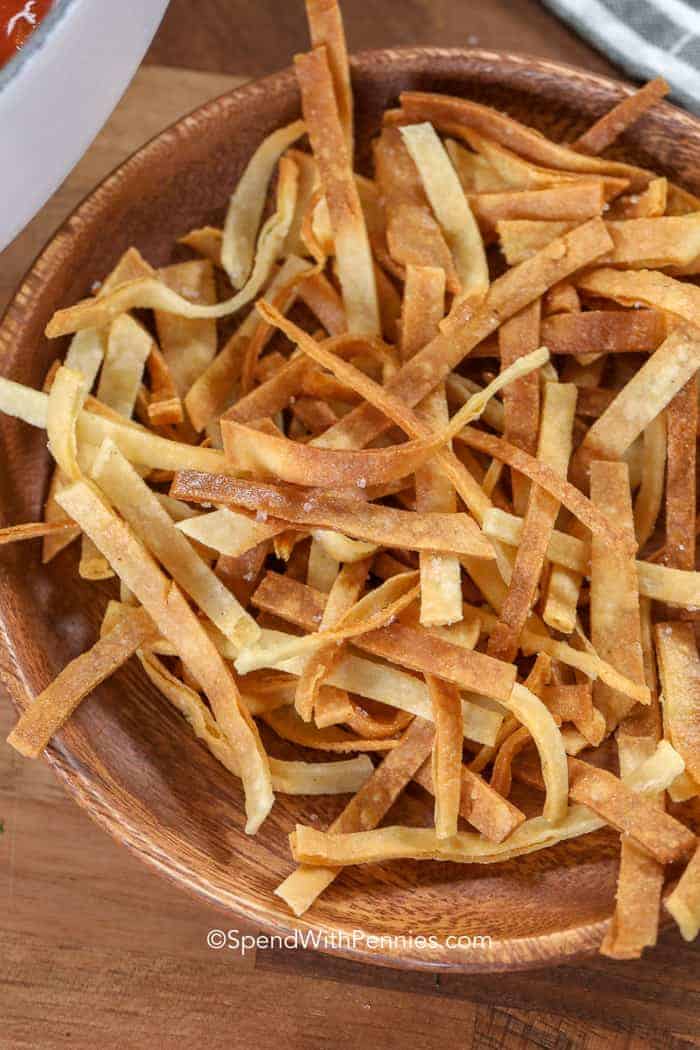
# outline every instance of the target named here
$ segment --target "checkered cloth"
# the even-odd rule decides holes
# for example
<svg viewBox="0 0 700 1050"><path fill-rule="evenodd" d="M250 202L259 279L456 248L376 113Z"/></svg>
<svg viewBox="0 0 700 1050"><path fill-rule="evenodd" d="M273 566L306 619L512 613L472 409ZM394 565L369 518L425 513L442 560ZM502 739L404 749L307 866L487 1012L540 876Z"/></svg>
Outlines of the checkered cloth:
<svg viewBox="0 0 700 1050"><path fill-rule="evenodd" d="M700 0L541 0L545 5L633 77L645 80L661 75L670 83L674 100L700 114Z"/></svg>

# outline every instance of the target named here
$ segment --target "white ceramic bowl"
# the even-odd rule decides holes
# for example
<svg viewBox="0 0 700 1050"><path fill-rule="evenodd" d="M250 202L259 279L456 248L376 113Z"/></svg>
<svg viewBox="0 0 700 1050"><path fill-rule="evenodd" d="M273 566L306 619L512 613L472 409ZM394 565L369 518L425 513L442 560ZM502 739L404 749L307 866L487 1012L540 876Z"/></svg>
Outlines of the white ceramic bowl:
<svg viewBox="0 0 700 1050"><path fill-rule="evenodd" d="M27 224L81 157L114 108L136 70L164 14L169 0L55 0L54 6L18 56L0 71L0 251Z"/></svg>

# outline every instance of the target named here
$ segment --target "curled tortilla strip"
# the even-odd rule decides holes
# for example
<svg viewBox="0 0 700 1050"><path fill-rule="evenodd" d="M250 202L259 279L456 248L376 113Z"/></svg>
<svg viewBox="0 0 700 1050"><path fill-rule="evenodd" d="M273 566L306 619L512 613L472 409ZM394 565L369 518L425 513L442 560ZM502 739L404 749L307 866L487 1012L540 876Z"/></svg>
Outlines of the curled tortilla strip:
<svg viewBox="0 0 700 1050"><path fill-rule="evenodd" d="M405 145L418 170L429 201L453 256L456 271L460 282L459 301L466 301L477 306L484 298L489 288L489 276L484 247L478 226L448 154L431 124L424 123L402 127L400 131Z"/></svg>
<svg viewBox="0 0 700 1050"><path fill-rule="evenodd" d="M548 491L589 529L604 538L610 543L620 545L627 549L630 545L629 537L613 522L596 508L575 486L568 482L550 468L502 439L470 427L465 427L456 437L469 447L497 458L524 474L542 488Z"/></svg>
<svg viewBox="0 0 700 1050"><path fill-rule="evenodd" d="M590 604L591 641L599 655L627 677L641 683L645 681L642 647L638 581L633 554L613 546L593 534L592 539ZM633 537L634 531L628 469L625 463L594 461L591 465L591 500L606 514L613 519ZM614 729L630 712L635 703L629 698L609 688L605 683L596 681L593 688L594 704L604 715L608 731Z"/></svg>
<svg viewBox="0 0 700 1050"><path fill-rule="evenodd" d="M543 817L531 818L516 828L506 840L497 844L487 841L482 836L467 832L459 832L449 840L439 840L433 829L392 827L352 834L335 827L326 833L299 825L290 838L294 857L303 863L324 866L382 862L388 860L405 858L446 860L462 863L495 863L547 848L559 842L598 830L607 822L584 805L571 806L564 820L553 826ZM632 791L648 794L667 789L679 766L664 752L659 758L658 752L629 778Z"/></svg>
<svg viewBox="0 0 700 1050"><path fill-rule="evenodd" d="M654 633L663 695L664 720L670 740L685 762L687 773L696 781L700 780L700 662L692 623L673 622L656 624Z"/></svg>
<svg viewBox="0 0 700 1050"><path fill-rule="evenodd" d="M567 810L568 781L567 760L561 736L554 718L543 701L523 685L515 683L509 698L502 703L530 733L538 749L546 790L546 799L542 816L553 824L557 824L565 818Z"/></svg>
<svg viewBox="0 0 700 1050"><path fill-rule="evenodd" d="M0 545L37 538L54 537L52 536L74 538L76 533L76 526L69 520L64 521L49 521L23 524L0 528Z"/></svg>
<svg viewBox="0 0 700 1050"><path fill-rule="evenodd" d="M336 489L354 486L380 485L397 480L415 472L438 446L439 438L416 440L384 448L359 451L328 450L291 441L284 437L266 433L230 419L222 421L222 430L227 456L231 465L238 469L251 472L258 477L269 477L293 484Z"/></svg>
<svg viewBox="0 0 700 1050"><path fill-rule="evenodd" d="M360 789L371 775L374 768L367 755L360 755L350 760L322 763L269 759L273 790L280 793L298 795L312 795L353 793ZM190 688L169 672L165 666L153 653L142 651L138 656L148 677L159 690L184 716L198 739L202 740L214 756L235 776L239 776L236 755L197 692Z"/></svg>
<svg viewBox="0 0 700 1050"><path fill-rule="evenodd" d="M336 725L321 730L313 724L302 720L291 705L264 712L260 716L281 738L301 746L336 753L345 753L355 751L371 752L388 751L396 747L399 742L397 739L377 739L371 740L351 735Z"/></svg>
<svg viewBox="0 0 700 1050"><path fill-rule="evenodd" d="M73 307L57 312L47 326L46 335L52 338L89 327L103 327L131 309L140 308L158 310L191 319L217 319L233 314L252 300L268 279L273 265L284 243L294 212L297 184L297 169L293 161L284 157L280 160L277 199L277 209L264 224L259 235L255 263L249 279L242 289L229 300L213 305L191 303L155 278L142 278L123 284L101 300L84 300Z"/></svg>
<svg viewBox="0 0 700 1050"><path fill-rule="evenodd" d="M687 942L695 939L700 931L700 847L695 853L674 890L666 899L665 907L675 920L683 937Z"/></svg>
<svg viewBox="0 0 700 1050"><path fill-rule="evenodd" d="M493 551L482 538L475 523L464 514L419 514L344 498L322 490L251 482L218 474L184 471L176 473L170 494L194 503L206 502L237 506L254 513L261 511L292 524L327 528L387 547L399 546L412 550L428 550L460 552L490 559Z"/></svg>
<svg viewBox="0 0 700 1050"><path fill-rule="evenodd" d="M664 559L667 565L679 569L691 571L695 569L696 555L695 519L697 506L696 489L697 438L698 420L698 392L697 377L695 374L675 396L669 405L666 413L667 433L667 462L665 520L666 533Z"/></svg>
<svg viewBox="0 0 700 1050"><path fill-rule="evenodd" d="M595 122L591 127L574 141L571 148L578 152L592 156L598 155L615 142L618 137L669 93L670 87L663 77L657 77L627 96Z"/></svg>
<svg viewBox="0 0 700 1050"><path fill-rule="evenodd" d="M123 316L116 316L109 328L106 350L97 390L97 399L120 414L128 418L132 415L147 360L154 346L153 339L143 326L125 312ZM86 300L88 307L91 301L98 307L104 300ZM143 278L150 281L155 278Z"/></svg>
<svg viewBox="0 0 700 1050"><path fill-rule="evenodd" d="M7 739L8 743L26 757L37 758L54 735L70 717L81 701L97 688L104 680L116 671L141 647L156 639L159 633L150 617L142 610L130 610L122 615L110 631L99 639L92 647L68 664L45 690L29 704Z"/></svg>
<svg viewBox="0 0 700 1050"><path fill-rule="evenodd" d="M381 330L376 284L366 223L352 169L352 160L337 104L327 48L319 45L309 53L295 56L295 68L301 95L302 107L328 210L349 331L378 335Z"/></svg>
<svg viewBox="0 0 700 1050"><path fill-rule="evenodd" d="M667 337L667 324L664 314L660 310L596 311L582 313L558 314L542 320L541 339L552 354L614 353L655 351Z"/></svg>
<svg viewBox="0 0 700 1050"><path fill-rule="evenodd" d="M700 326L700 288L693 284L679 281L668 275L652 270L635 270L621 271L605 267L593 269L579 276L576 281L577 287L594 295L612 299L626 306L641 304L666 311L696 326Z"/></svg>
<svg viewBox="0 0 700 1050"><path fill-rule="evenodd" d="M523 726L510 734L500 745L493 764L490 785L493 789L505 798L510 794L512 783L511 765L517 754L531 743L532 739L529 730Z"/></svg>
<svg viewBox="0 0 700 1050"><path fill-rule="evenodd" d="M333 833L355 832L376 827L394 803L403 789L427 758L431 751L435 726L417 718L407 729L398 745L385 756L370 778L331 825L329 830ZM275 889L275 893L287 903L296 916L303 914L339 874L340 868L325 867L319 868L303 865L297 869Z"/></svg>
<svg viewBox="0 0 700 1050"><path fill-rule="evenodd" d="M593 219L548 246L544 250L492 282L483 305L473 313L466 305L464 312L457 311L443 323L445 330L401 367L384 389L410 406L415 406L457 366L465 356L499 327L503 322L543 294L554 284L578 270L609 250L611 242L601 219ZM362 448L380 435L389 425L383 414L373 405L361 405L351 411L321 437L324 447ZM488 502L482 494L482 515Z"/></svg>
<svg viewBox="0 0 700 1050"><path fill-rule="evenodd" d="M534 487L531 493L523 526L521 543L518 550L507 595L501 608L499 626L489 639L489 654L512 661L516 655L520 636L532 606L544 563L547 548L560 508L557 498L541 487ZM562 477L566 477L572 448L573 426L577 394L577 389L573 384L545 383L538 451L538 460Z"/></svg>
<svg viewBox="0 0 700 1050"><path fill-rule="evenodd" d="M183 398L194 383L209 366L217 351L217 334L216 321L209 319L190 319L166 312L155 311L155 317L157 333L164 359L172 376L177 395ZM161 269L158 275L167 287L191 303L211 305L216 302L216 287L212 263L206 260L192 260Z"/></svg>
<svg viewBox="0 0 700 1050"><path fill-rule="evenodd" d="M508 148L527 160L556 170L614 176L629 180L630 187L634 190L646 188L650 174L630 165L580 154L565 146L552 142L533 129L490 107L462 98L423 92L401 92L400 99L404 111L411 120L430 120L440 128L445 124L466 126Z"/></svg>
<svg viewBox="0 0 700 1050"><path fill-rule="evenodd" d="M193 599L226 637L236 646L242 647L256 639L260 632L255 622L213 572L173 523L169 515L153 493L111 442L105 441L93 466L92 476L101 489L133 529L135 533L171 574L173 578Z"/></svg>
<svg viewBox="0 0 700 1050"><path fill-rule="evenodd" d="M79 480L63 490L58 497L60 504L91 538L149 614L202 686L210 702L214 716L236 754L246 795L247 833L254 834L274 803L267 758L252 720L239 704L235 681L213 643L176 585L165 577L150 554L131 530L109 507L97 490Z"/></svg>
<svg viewBox="0 0 700 1050"><path fill-rule="evenodd" d="M80 477L82 472L78 462L77 450L76 427L88 391L86 381L82 375L65 367L60 367L55 376L48 399L46 424L49 449L61 471L69 479L74 480Z"/></svg>
<svg viewBox="0 0 700 1050"><path fill-rule="evenodd" d="M426 675L426 682L430 694L435 728L431 766L432 787L435 798L434 818L436 835L442 839L451 837L457 832L461 795L462 779L461 775L463 738L460 694L457 688L432 675Z"/></svg>
<svg viewBox="0 0 700 1050"><path fill-rule="evenodd" d="M196 228L179 238L178 243L188 246L218 267L221 267L221 248L223 237L223 231L217 227L206 226L201 228Z"/></svg>
<svg viewBox="0 0 700 1050"><path fill-rule="evenodd" d="M299 120L273 132L262 141L250 159L231 197L225 221L221 249L221 263L235 289L241 289L250 275L255 251L256 238L267 195L268 185L278 161L287 148L305 133L305 124Z"/></svg>
<svg viewBox="0 0 700 1050"><path fill-rule="evenodd" d="M587 482L589 466L593 459L608 460L619 459L644 429L669 403L700 367L700 334L688 325L681 325L675 329L621 390L606 411L592 425L574 457L572 468L581 480Z"/></svg>
<svg viewBox="0 0 700 1050"><path fill-rule="evenodd" d="M280 535L288 530L287 524L273 520L262 514L254 519L236 513L225 507L213 512L189 517L177 523L178 530L194 540L229 557L237 558L268 540Z"/></svg>

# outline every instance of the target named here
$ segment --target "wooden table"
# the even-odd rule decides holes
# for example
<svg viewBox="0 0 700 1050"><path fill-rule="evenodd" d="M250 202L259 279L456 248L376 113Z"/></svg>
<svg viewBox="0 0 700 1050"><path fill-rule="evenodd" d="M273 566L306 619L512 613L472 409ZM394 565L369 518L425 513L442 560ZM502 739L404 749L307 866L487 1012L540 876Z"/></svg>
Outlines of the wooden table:
<svg viewBox="0 0 700 1050"><path fill-rule="evenodd" d="M420 1050L448 1047L519 1050L523 1048L679 1048L700 1045L700 952L669 931L649 959L625 965L594 959L549 970L502 976L446 977L388 971L302 951L259 951L248 955L206 948L209 928L250 927L218 913L170 886L109 839L66 796L45 765L23 761L0 743L0 945L0 1048L87 1048L205 1046L209 1048L272 1048L375 1047ZM96 182L138 146L182 114L246 78L282 67L306 42L301 0L258 0L254 5L238 0L174 0L146 60L112 118L80 164L40 214L0 258L0 308L4 306L25 269L56 226ZM534 0L490 0L485 5L454 0L345 0L347 31L353 48L415 43L507 48L565 60L605 73L610 65L565 29ZM0 736L4 739L14 718L4 696L0 705Z"/></svg>

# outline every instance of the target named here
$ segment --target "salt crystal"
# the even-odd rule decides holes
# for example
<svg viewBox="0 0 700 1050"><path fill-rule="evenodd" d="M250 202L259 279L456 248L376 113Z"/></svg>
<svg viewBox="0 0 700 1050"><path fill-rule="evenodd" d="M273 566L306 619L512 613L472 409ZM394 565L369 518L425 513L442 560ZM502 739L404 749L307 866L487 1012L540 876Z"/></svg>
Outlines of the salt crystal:
<svg viewBox="0 0 700 1050"><path fill-rule="evenodd" d="M258 509L256 512L256 520L260 522L267 522L268 515L266 511L262 509Z"/></svg>
<svg viewBox="0 0 700 1050"><path fill-rule="evenodd" d="M362 477L357 480L357 487L361 489L365 489L367 485L367 483L366 478Z"/></svg>

